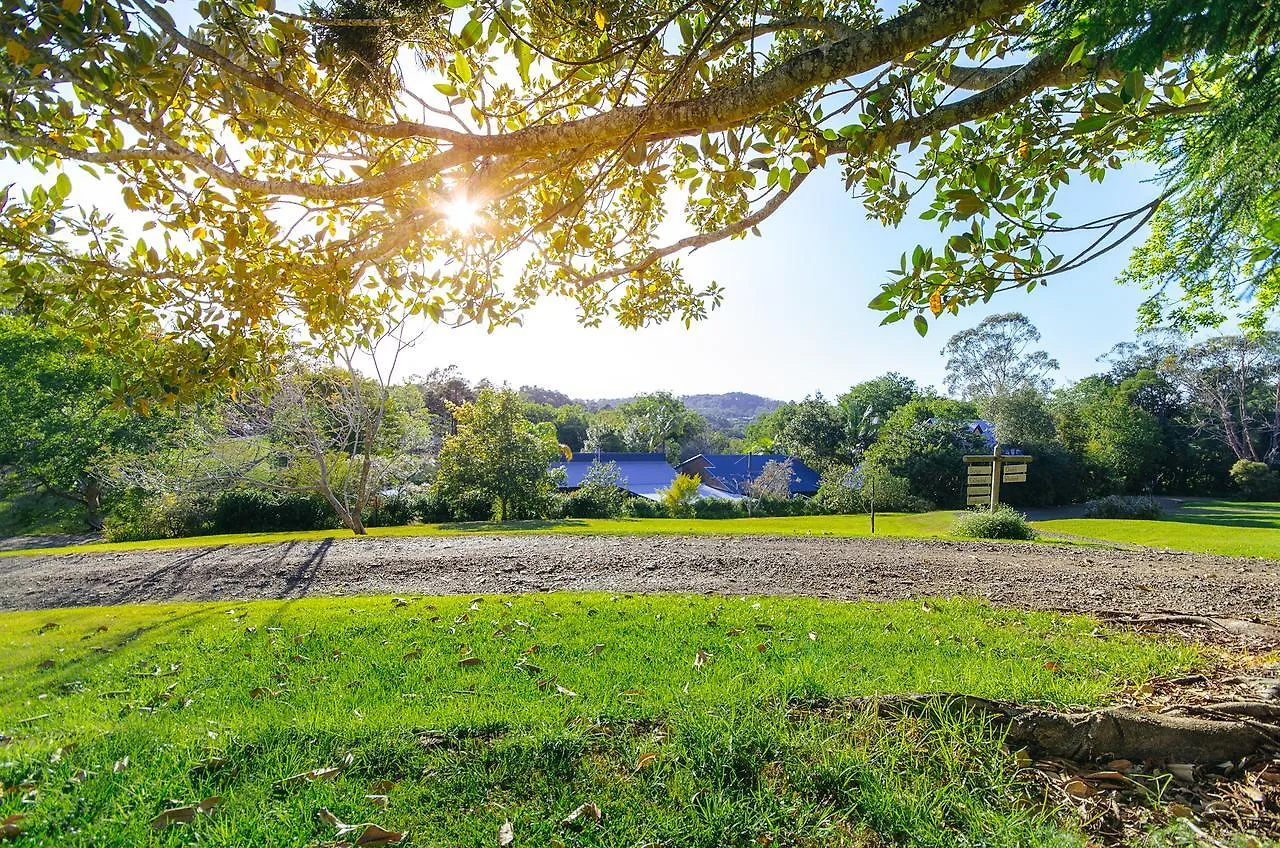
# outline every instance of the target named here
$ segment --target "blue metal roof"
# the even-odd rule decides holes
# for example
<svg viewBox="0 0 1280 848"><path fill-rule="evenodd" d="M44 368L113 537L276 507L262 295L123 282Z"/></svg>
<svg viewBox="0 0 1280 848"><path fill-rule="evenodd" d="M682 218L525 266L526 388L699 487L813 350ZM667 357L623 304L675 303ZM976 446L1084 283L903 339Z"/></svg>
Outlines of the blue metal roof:
<svg viewBox="0 0 1280 848"><path fill-rule="evenodd" d="M609 452L591 453L584 452L574 456L571 461L554 463L552 469L565 469L565 479L560 487L570 489L579 487L592 464L598 461L602 464L614 463L618 466L624 489L633 494L652 500L660 500L663 492L671 487L678 472L671 466L664 453L613 453Z"/></svg>
<svg viewBox="0 0 1280 848"><path fill-rule="evenodd" d="M707 471L724 485L727 492L742 495L748 492L750 484L770 461L781 463L791 460L792 476L790 484L791 494L813 494L819 490L819 474L798 459L782 454L715 455L703 454L703 458L710 463Z"/></svg>

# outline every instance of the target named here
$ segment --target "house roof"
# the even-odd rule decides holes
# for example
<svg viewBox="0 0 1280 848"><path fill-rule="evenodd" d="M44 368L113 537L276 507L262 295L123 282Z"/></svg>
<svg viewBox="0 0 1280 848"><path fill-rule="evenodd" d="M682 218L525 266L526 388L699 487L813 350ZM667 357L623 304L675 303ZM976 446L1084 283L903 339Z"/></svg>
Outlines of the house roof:
<svg viewBox="0 0 1280 848"><path fill-rule="evenodd" d="M750 484L770 461L781 463L790 460L792 465L791 494L811 494L819 489L819 474L796 458L781 454L714 455L704 454L700 457L708 463L707 472L722 484L726 492L739 495L746 494ZM681 468L699 458L695 457L682 463Z"/></svg>
<svg viewBox="0 0 1280 848"><path fill-rule="evenodd" d="M559 468L565 470L565 479L560 487L570 489L580 487L593 462L614 463L618 466L624 490L636 495L652 500L660 500L662 492L671 487L678 472L671 466L664 453L613 453L609 452L585 453L576 454L570 461L554 463L552 469Z"/></svg>

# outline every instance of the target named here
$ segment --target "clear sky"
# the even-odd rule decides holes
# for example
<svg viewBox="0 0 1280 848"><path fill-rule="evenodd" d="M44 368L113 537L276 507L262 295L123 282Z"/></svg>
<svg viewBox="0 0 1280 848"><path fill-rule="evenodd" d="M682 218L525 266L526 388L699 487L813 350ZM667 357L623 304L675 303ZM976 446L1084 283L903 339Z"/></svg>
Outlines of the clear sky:
<svg viewBox="0 0 1280 848"><path fill-rule="evenodd" d="M866 307L905 249L944 242L935 224L909 217L897 230L866 220L861 205L844 194L838 173L825 173L806 181L787 205L761 227L762 236L712 245L684 260L692 280L715 280L726 288L725 304L688 330L681 324L627 330L616 327L584 328L575 323L571 303L547 300L534 307L523 326L495 330L430 328L401 364L404 375L454 363L472 380L484 377L513 385L540 385L583 398L616 397L663 389L683 394L745 391L789 401L817 391L832 396L860 381L894 369L925 384L942 385L943 360L939 352L948 337L994 312L1021 311L1043 332L1042 346L1062 362L1059 380L1077 379L1099 370L1095 359L1118 342L1132 338L1142 291L1114 283L1128 256L1129 245L1030 294L1011 292L933 324L927 337L921 339L907 321L880 328L880 316ZM1156 194L1141 168L1129 168L1102 183L1071 186L1058 209L1068 222L1079 222L1138 206Z"/></svg>

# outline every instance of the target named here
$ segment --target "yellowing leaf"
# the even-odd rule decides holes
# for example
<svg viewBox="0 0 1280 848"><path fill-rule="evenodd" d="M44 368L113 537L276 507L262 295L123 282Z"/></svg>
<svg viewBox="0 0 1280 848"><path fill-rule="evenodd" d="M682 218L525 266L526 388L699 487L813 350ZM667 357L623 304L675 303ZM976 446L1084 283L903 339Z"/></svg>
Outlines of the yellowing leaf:
<svg viewBox="0 0 1280 848"><path fill-rule="evenodd" d="M636 771L639 771L650 765L656 761L658 756L656 752L647 752L640 755L636 763Z"/></svg>
<svg viewBox="0 0 1280 848"><path fill-rule="evenodd" d="M30 55L30 51L21 43L11 38L5 42L5 52L14 63L20 65L26 62Z"/></svg>
<svg viewBox="0 0 1280 848"><path fill-rule="evenodd" d="M601 31L606 30L607 21L607 17L602 9L597 8L594 15L596 24Z"/></svg>

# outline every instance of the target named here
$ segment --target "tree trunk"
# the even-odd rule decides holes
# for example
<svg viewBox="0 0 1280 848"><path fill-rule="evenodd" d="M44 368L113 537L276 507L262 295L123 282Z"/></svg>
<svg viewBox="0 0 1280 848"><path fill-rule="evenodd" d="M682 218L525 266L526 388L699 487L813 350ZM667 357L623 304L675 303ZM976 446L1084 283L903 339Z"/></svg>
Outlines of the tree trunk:
<svg viewBox="0 0 1280 848"><path fill-rule="evenodd" d="M101 501L102 491L101 484L95 477L87 477L84 486L84 502L86 510L86 521L90 528L100 532L103 528L103 520L101 514Z"/></svg>

